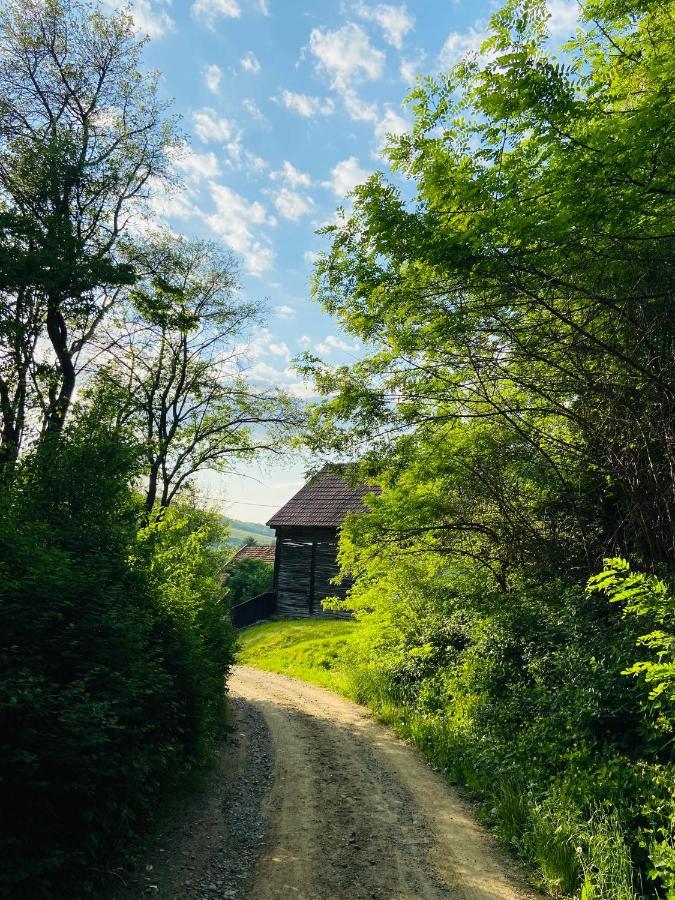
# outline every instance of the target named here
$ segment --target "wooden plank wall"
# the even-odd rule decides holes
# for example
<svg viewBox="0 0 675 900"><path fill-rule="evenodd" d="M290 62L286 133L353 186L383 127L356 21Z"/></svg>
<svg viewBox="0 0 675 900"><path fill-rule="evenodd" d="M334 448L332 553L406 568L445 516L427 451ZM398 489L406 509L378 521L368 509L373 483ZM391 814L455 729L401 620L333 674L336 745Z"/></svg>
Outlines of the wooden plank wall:
<svg viewBox="0 0 675 900"><path fill-rule="evenodd" d="M326 597L344 597L349 586L347 583L336 585L330 583L331 579L338 575L339 571L337 560L337 540L331 542L327 541L317 542L316 559L315 592L315 613L319 614L323 613L320 601ZM329 611L329 615L349 618L350 614L346 612Z"/></svg>
<svg viewBox="0 0 675 900"><path fill-rule="evenodd" d="M277 616L302 617L309 615L309 600L310 572L312 553L312 543L283 539L279 545L279 565L277 579Z"/></svg>
<svg viewBox="0 0 675 900"><path fill-rule="evenodd" d="M286 534L277 536L278 551L276 579L277 593L277 614L281 616L302 617L313 615L337 615L349 617L349 613L324 612L320 601L329 596L344 596L348 585L335 586L329 582L338 574L337 555L337 535L321 533L316 535L308 534L306 529L299 531L298 536L294 537L291 529L285 529ZM312 585L314 589L314 603L309 603Z"/></svg>

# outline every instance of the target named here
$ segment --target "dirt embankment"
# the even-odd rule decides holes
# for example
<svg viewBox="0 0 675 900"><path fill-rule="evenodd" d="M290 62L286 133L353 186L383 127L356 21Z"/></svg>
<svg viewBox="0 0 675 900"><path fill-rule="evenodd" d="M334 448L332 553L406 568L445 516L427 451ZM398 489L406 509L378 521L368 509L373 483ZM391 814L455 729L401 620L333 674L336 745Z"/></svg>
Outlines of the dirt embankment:
<svg viewBox="0 0 675 900"><path fill-rule="evenodd" d="M474 819L469 808L436 772L429 768L420 755L373 721L363 709L327 691L281 676L239 666L230 683L235 725L221 765L204 795L174 826L158 836L150 858L116 900L150 894L168 900L205 900L215 898L346 900L407 898L473 900L530 900L535 896L514 873L514 863L505 859Z"/></svg>

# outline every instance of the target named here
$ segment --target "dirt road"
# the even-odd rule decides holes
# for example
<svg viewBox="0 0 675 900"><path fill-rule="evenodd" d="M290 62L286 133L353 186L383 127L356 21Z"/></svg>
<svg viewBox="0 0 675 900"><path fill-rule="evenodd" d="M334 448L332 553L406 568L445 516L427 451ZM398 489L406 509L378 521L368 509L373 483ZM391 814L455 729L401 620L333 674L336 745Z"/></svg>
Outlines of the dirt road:
<svg viewBox="0 0 675 900"><path fill-rule="evenodd" d="M169 833L160 834L151 860L116 900L149 894L169 900L203 900L217 898L332 900L415 898L422 900L531 900L535 895L514 876L514 864L504 858L473 817L470 810L442 778L431 770L420 755L370 719L363 709L331 693L295 680L238 666L230 682L234 719L233 745L226 749L222 767L203 797Z"/></svg>

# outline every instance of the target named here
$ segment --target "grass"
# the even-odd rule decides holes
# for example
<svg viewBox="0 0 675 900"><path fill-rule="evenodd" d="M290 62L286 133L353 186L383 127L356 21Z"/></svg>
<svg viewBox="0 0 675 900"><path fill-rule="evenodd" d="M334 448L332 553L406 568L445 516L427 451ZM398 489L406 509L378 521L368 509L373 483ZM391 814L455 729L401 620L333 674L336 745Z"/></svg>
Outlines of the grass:
<svg viewBox="0 0 675 900"><path fill-rule="evenodd" d="M308 620L268 622L253 626L242 631L239 636L239 648L236 659L239 664L294 677L348 696L352 696L350 669L351 650L356 627L356 622L326 619L310 619Z"/></svg>

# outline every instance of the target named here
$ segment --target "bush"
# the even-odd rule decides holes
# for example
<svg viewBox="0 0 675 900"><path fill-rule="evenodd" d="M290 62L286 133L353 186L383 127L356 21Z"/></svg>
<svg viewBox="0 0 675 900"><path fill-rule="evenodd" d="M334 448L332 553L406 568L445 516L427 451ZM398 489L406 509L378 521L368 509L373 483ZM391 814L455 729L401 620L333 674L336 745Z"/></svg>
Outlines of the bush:
<svg viewBox="0 0 675 900"><path fill-rule="evenodd" d="M216 560L209 544L213 525L195 512L168 516L137 536L138 501L128 484L136 472L136 448L106 436L85 420L64 437L47 442L17 469L11 488L4 486L0 514L0 797L4 820L0 841L0 894L14 898L73 897L90 892L98 874L143 822L160 789L205 755L222 722L224 678L232 652L232 636L215 576Z"/></svg>
<svg viewBox="0 0 675 900"><path fill-rule="evenodd" d="M357 655L354 681L358 697L422 750L454 780L467 785L482 801L483 814L507 845L527 860L538 872L540 884L552 893L607 900L673 896L673 836L675 832L672 741L663 724L668 690L655 691L651 671L663 679L664 669L635 668L636 642L644 648L647 610L670 608L654 579L639 580L642 616L637 620L625 595L627 584L604 579L616 589L610 596L561 583L536 586L523 583L509 593L489 589L464 569L420 557L403 561L355 584L348 603L360 620L354 643ZM613 601L622 601L629 615L623 616ZM647 687L630 672L647 677Z"/></svg>
<svg viewBox="0 0 675 900"><path fill-rule="evenodd" d="M227 584L229 601L232 608L260 594L270 591L273 585L273 566L261 560L253 559L243 559L232 562L228 568Z"/></svg>

